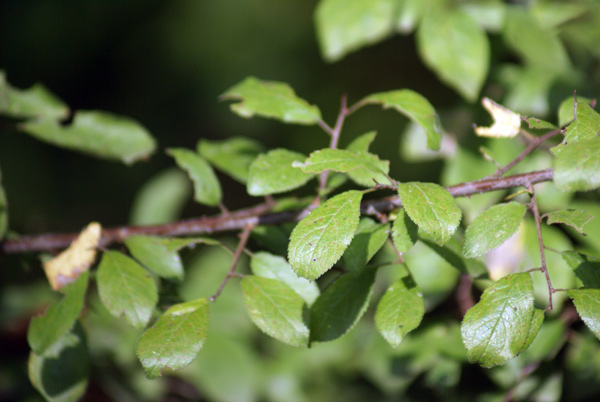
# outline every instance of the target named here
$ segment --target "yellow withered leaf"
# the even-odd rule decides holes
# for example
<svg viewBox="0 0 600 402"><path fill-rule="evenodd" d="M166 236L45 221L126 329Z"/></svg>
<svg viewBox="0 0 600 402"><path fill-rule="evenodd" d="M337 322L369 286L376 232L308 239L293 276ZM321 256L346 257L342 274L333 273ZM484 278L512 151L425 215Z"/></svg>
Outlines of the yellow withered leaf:
<svg viewBox="0 0 600 402"><path fill-rule="evenodd" d="M100 224L96 222L92 222L85 228L66 250L50 260L44 263L44 270L52 288L58 290L69 283L73 281L82 273L89 269L95 260L97 247L101 236L102 228Z"/></svg>
<svg viewBox="0 0 600 402"><path fill-rule="evenodd" d="M491 127L476 127L475 132L477 135L485 137L504 138L511 138L515 136L519 133L521 121L521 116L488 98L483 98L482 103L485 108L492 116L494 123Z"/></svg>

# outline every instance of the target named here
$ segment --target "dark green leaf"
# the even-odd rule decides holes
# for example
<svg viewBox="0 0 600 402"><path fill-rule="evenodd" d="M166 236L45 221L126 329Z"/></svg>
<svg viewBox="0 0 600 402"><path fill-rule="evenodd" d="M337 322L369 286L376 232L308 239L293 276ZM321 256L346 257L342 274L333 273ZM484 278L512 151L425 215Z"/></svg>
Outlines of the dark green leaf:
<svg viewBox="0 0 600 402"><path fill-rule="evenodd" d="M421 292L411 277L407 275L394 283L388 288L379 303L377 309L375 316L375 323L379 332L392 347L398 347L407 333L418 327L424 315L425 308Z"/></svg>
<svg viewBox="0 0 600 402"><path fill-rule="evenodd" d="M136 235L126 238L125 244L134 258L147 268L162 277L174 280L182 280L184 275L182 262L177 252L169 250L163 243L164 239L158 237L148 236Z"/></svg>
<svg viewBox="0 0 600 402"><path fill-rule="evenodd" d="M589 140L585 140L570 144L565 147L556 158L554 174L554 182L560 191L587 191L596 189L600 187L600 136Z"/></svg>
<svg viewBox="0 0 600 402"><path fill-rule="evenodd" d="M288 250L288 260L296 273L300 276L312 281L319 277L328 270L337 262L351 242L359 222L360 210L360 203L363 193L354 189L340 194L330 199L313 211L296 225L291 235Z"/></svg>
<svg viewBox="0 0 600 402"><path fill-rule="evenodd" d="M250 163L264 150L262 145L256 141L243 137L233 137L222 141L211 141L203 139L198 142L197 149L200 155L202 156L218 169L229 175L238 181L245 184L248 180Z"/></svg>
<svg viewBox="0 0 600 402"><path fill-rule="evenodd" d="M595 334L598 339L600 339L600 289L572 289L567 291L568 296L572 299L578 313L588 328Z"/></svg>
<svg viewBox="0 0 600 402"><path fill-rule="evenodd" d="M86 342L86 338L81 325L77 323L73 330L64 334L43 354L30 353L28 366L29 376L33 386L41 393L46 401L53 402L74 402L80 400L86 392L90 367L90 361Z"/></svg>
<svg viewBox="0 0 600 402"><path fill-rule="evenodd" d="M155 378L165 374L174 372L188 365L196 356L202 347L207 337L209 318L209 309L205 298L171 306L156 322L153 326L146 330L142 335L137 346L137 355L149 378Z"/></svg>
<svg viewBox="0 0 600 402"><path fill-rule="evenodd" d="M355 276L346 274L340 277L319 296L311 308L310 313L310 342L322 342L334 340L342 336L352 329L367 309L373 288L376 269L365 269L359 276Z"/></svg>
<svg viewBox="0 0 600 402"><path fill-rule="evenodd" d="M397 250L402 253L409 251L413 247L417 240L418 226L409 218L404 209L400 209L397 213L392 226L392 239Z"/></svg>
<svg viewBox="0 0 600 402"><path fill-rule="evenodd" d="M287 84L273 81L263 81L253 77L248 77L243 81L226 91L221 97L221 99L230 100L236 100L241 101L231 105L232 111L241 116L247 118L257 115L264 117L277 119L287 123L294 123L310 125L315 124L321 119L321 114L318 107L309 104L303 99L297 97L293 90Z"/></svg>
<svg viewBox="0 0 600 402"><path fill-rule="evenodd" d="M530 328L534 312L534 302L532 281L529 273L519 273L506 276L485 290L479 302L473 307L467 311L462 324L461 330L469 361L473 363L478 363L485 367L490 367L502 364L511 359L521 352L531 337Z"/></svg>
<svg viewBox="0 0 600 402"><path fill-rule="evenodd" d="M463 250L463 254L468 258L478 257L499 246L511 237L518 229L526 211L526 207L522 204L515 202L504 203L506 204L495 205L476 217L466 231Z"/></svg>
<svg viewBox="0 0 600 402"><path fill-rule="evenodd" d="M305 160L306 156L300 153L291 151L284 149L274 149L265 154L262 154L255 159L250 166L247 186L247 190L250 195L258 196L285 192L300 187L310 180L315 175L305 173L300 169L292 166L293 162Z"/></svg>
<svg viewBox="0 0 600 402"><path fill-rule="evenodd" d="M566 251L562 253L562 257L567 264L581 281L583 283L584 287L600 289L600 260L596 257L591 256L573 251Z"/></svg>
<svg viewBox="0 0 600 402"><path fill-rule="evenodd" d="M68 117L69 109L64 103L41 84L37 84L27 89L23 90L12 87L6 80L5 72L0 70L0 113L15 118L46 118L58 120Z"/></svg>
<svg viewBox="0 0 600 402"><path fill-rule="evenodd" d="M411 90L404 89L394 91L377 93L368 96L361 101L368 104L381 104L384 109L392 108L403 114L423 128L427 137L427 145L429 149L435 150L439 149L441 142L442 129L437 115L433 107L425 97Z"/></svg>
<svg viewBox="0 0 600 402"><path fill-rule="evenodd" d="M445 188L433 183L409 182L411 183L401 183L398 187L398 192L405 209L411 220L432 237L437 244L442 245L450 239L458 227L461 219L461 211L456 204L451 194Z"/></svg>
<svg viewBox="0 0 600 402"><path fill-rule="evenodd" d="M475 101L488 73L489 64L490 46L487 36L481 27L466 13L458 9L446 9L434 6L425 14L417 32L417 46L423 60L438 75L441 80L455 89L466 99L471 102Z"/></svg>
<svg viewBox="0 0 600 402"><path fill-rule="evenodd" d="M6 196L4 190L2 186L2 175L0 170L0 240L5 236L6 230L8 226L8 205Z"/></svg>
<svg viewBox="0 0 600 402"><path fill-rule="evenodd" d="M263 331L270 336L280 341L293 346L307 346L310 331L304 322L304 315L305 302L293 289L286 284L274 279L255 276L245 276L241 283L244 299L250 319Z"/></svg>
<svg viewBox="0 0 600 402"><path fill-rule="evenodd" d="M105 251L98 268L97 277L97 282L100 298L111 314L116 317L124 316L133 326L139 328L143 327L148 323L158 298L156 285L151 275L132 259L117 251Z"/></svg>
<svg viewBox="0 0 600 402"><path fill-rule="evenodd" d="M362 0L321 0L315 11L315 22L317 35L323 56L327 61L337 61L349 53L365 46L379 42L393 31L394 18L397 7L396 0L373 0L366 2Z"/></svg>
<svg viewBox="0 0 600 402"><path fill-rule="evenodd" d="M547 320L540 328L535 339L527 349L520 356L527 362L531 362L552 361L567 339L567 326L563 320L557 319L555 320ZM543 318L543 311L536 309L534 315L534 321L531 326L534 330L537 323L536 319L541 321Z"/></svg>
<svg viewBox="0 0 600 402"><path fill-rule="evenodd" d="M360 273L367 264L382 247L389 236L389 224L378 224L368 218L363 218L359 223L357 230L352 241L344 253L343 258L344 264L348 271L356 275Z"/></svg>
<svg viewBox="0 0 600 402"><path fill-rule="evenodd" d="M566 209L562 210L551 212L547 214L547 224L561 223L572 227L580 233L584 235L583 226L590 222L594 217L585 210Z"/></svg>
<svg viewBox="0 0 600 402"><path fill-rule="evenodd" d="M574 121L576 112L575 111L575 100L573 96L570 96L561 103L559 107L558 113L559 127L565 127L570 123ZM577 104L584 103L589 105L594 101L591 99L578 96L577 99Z"/></svg>
<svg viewBox="0 0 600 402"><path fill-rule="evenodd" d="M154 151L156 147L155 141L144 127L132 119L100 111L78 111L75 115L73 121L70 125L63 126L57 121L48 119L29 121L20 126L22 130L38 139L60 147L81 152L102 158L119 160L128 165L140 160L148 158Z"/></svg>
<svg viewBox="0 0 600 402"><path fill-rule="evenodd" d="M539 309L535 308L533 312L532 318L529 324L527 337L521 349L520 353L524 351L529 348L529 347L533 342L536 338L544 320L544 311Z"/></svg>
<svg viewBox="0 0 600 402"><path fill-rule="evenodd" d="M475 279L489 279L489 274L487 268L482 262L476 259L465 258L462 254L462 247L459 241L453 238L443 246L439 246L429 239L422 232L421 237L421 241L453 267L462 273L470 276Z"/></svg>
<svg viewBox="0 0 600 402"><path fill-rule="evenodd" d="M210 206L216 206L221 202L222 194L220 184L211 166L198 154L190 150L181 148L171 148L166 152L174 158L178 166L186 171L194 184L194 197L196 201L202 204Z"/></svg>
<svg viewBox="0 0 600 402"><path fill-rule="evenodd" d="M60 301L53 304L48 308L44 315L32 318L28 329L27 336L28 343L35 354L42 355L61 338L70 331L81 312L83 305L88 283L88 271L85 271L73 282L65 286L62 290L65 295Z"/></svg>

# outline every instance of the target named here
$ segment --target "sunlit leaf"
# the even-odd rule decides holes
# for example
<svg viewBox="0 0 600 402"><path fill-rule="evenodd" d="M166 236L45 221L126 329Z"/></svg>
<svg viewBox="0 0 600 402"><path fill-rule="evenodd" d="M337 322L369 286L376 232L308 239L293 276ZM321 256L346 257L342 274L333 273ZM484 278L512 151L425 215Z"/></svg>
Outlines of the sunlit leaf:
<svg viewBox="0 0 600 402"><path fill-rule="evenodd" d="M418 226L409 218L404 209L400 209L397 213L392 226L392 239L397 250L402 253L409 251L413 247L417 240Z"/></svg>
<svg viewBox="0 0 600 402"><path fill-rule="evenodd" d="M258 142L248 138L242 137L233 137L222 141L211 141L203 139L198 142L197 149L200 155L202 156L217 168L242 183L246 183L249 175L249 167L251 163L260 153L264 152L263 146Z"/></svg>
<svg viewBox="0 0 600 402"><path fill-rule="evenodd" d="M478 257L499 246L511 237L518 229L527 209L525 205L515 202L500 204L492 207L476 217L466 231L463 250L463 254L468 258Z"/></svg>
<svg viewBox="0 0 600 402"><path fill-rule="evenodd" d="M560 105L558 111L558 119L560 127L565 127L570 123L574 121L576 112L575 109L575 99L572 95L563 101ZM593 100L585 97L577 96L577 104L585 103L590 106Z"/></svg>
<svg viewBox="0 0 600 402"><path fill-rule="evenodd" d="M566 146L556 158L554 173L554 182L560 191L587 191L596 189L600 187L600 136L592 139L580 141Z"/></svg>
<svg viewBox="0 0 600 402"><path fill-rule="evenodd" d="M296 273L300 276L312 281L319 277L328 270L337 262L351 242L359 222L360 210L360 203L363 194L359 191L351 190L340 194L330 199L313 211L296 225L291 235L288 250L288 260Z"/></svg>
<svg viewBox="0 0 600 402"><path fill-rule="evenodd" d="M390 229L388 224L379 224L368 218L364 218L360 221L354 237L343 255L343 260L347 270L354 274L359 274L367 264L383 246L385 242L388 238Z"/></svg>
<svg viewBox="0 0 600 402"><path fill-rule="evenodd" d="M306 156L300 153L283 149L274 149L265 154L259 155L251 164L249 170L249 176L247 186L248 194L256 196L285 192L300 187L310 180L315 174L304 173L301 169L292 166L293 162L305 160Z"/></svg>
<svg viewBox="0 0 600 402"><path fill-rule="evenodd" d="M577 102L576 113L577 118L567 126L564 135L564 139L562 143L552 148L551 151L556 156L560 154L568 144L572 144L584 140L589 140L597 137L600 132L600 115L588 104L584 102Z"/></svg>
<svg viewBox="0 0 600 402"><path fill-rule="evenodd" d="M596 257L573 251L566 251L561 254L563 259L581 281L585 287L600 289L600 260Z"/></svg>
<svg viewBox="0 0 600 402"><path fill-rule="evenodd" d="M178 166L186 171L194 184L194 197L196 201L202 204L210 206L216 206L221 202L222 196L221 186L211 166L198 154L191 150L180 148L170 148L166 152L174 158Z"/></svg>
<svg viewBox="0 0 600 402"><path fill-rule="evenodd" d="M125 244L134 258L147 268L162 277L169 279L182 280L184 274L182 261L176 251L170 251L163 243L164 239L158 237L148 236L137 235L128 237L125 241Z"/></svg>
<svg viewBox="0 0 600 402"><path fill-rule="evenodd" d="M220 97L221 99L239 101L230 106L235 113L243 117L249 118L255 115L280 120L287 123L294 123L311 125L317 123L321 117L318 107L309 104L303 99L297 97L292 88L285 83L260 80L254 77L248 77L243 81L229 89Z"/></svg>
<svg viewBox="0 0 600 402"><path fill-rule="evenodd" d="M573 227L576 231L584 235L583 226L590 222L595 217L584 210L564 209L565 210L554 211L547 214L547 223L550 224L561 223Z"/></svg>
<svg viewBox="0 0 600 402"><path fill-rule="evenodd" d="M153 153L156 147L155 141L146 129L137 122L129 118L99 111L78 111L75 115L72 123L64 126L57 121L48 119L34 120L23 123L20 127L23 131L42 141L64 148L81 152L102 158L119 160L128 165L147 158Z"/></svg>
<svg viewBox="0 0 600 402"><path fill-rule="evenodd" d="M521 116L488 98L483 98L482 103L485 108L492 116L494 123L491 127L476 127L474 130L477 135L485 137L504 138L512 138L519 134L521 120Z"/></svg>
<svg viewBox="0 0 600 402"><path fill-rule="evenodd" d="M401 183L398 187L398 192L405 209L411 220L432 237L437 244L442 245L450 239L458 227L461 219L461 211L456 204L451 194L445 188L433 183L411 182L409 183Z"/></svg>
<svg viewBox="0 0 600 402"><path fill-rule="evenodd" d="M398 14L396 22L396 28L400 33L407 34L411 33L416 28L417 24L425 10L426 10L429 5L421 0L403 0L399 2L400 6L400 11Z"/></svg>
<svg viewBox="0 0 600 402"><path fill-rule="evenodd" d="M335 340L350 331L366 311L372 293L376 269L366 269L358 276L345 274L324 290L312 306L310 312L310 342L322 342Z"/></svg>
<svg viewBox="0 0 600 402"><path fill-rule="evenodd" d="M572 299L579 315L588 328L595 334L598 339L600 339L600 289L571 289L567 291L568 296Z"/></svg>
<svg viewBox="0 0 600 402"><path fill-rule="evenodd" d="M34 353L38 355L42 355L61 338L70 331L81 312L88 283L88 272L86 271L80 275L78 279L64 287L63 291L65 295L61 300L51 305L43 315L31 319L27 334L27 339L30 346Z"/></svg>
<svg viewBox="0 0 600 402"><path fill-rule="evenodd" d="M209 309L205 298L171 306L156 322L153 326L147 329L142 335L137 346L136 353L149 378L153 378L176 371L188 365L196 356L202 347L207 337L209 318Z"/></svg>
<svg viewBox="0 0 600 402"><path fill-rule="evenodd" d="M378 330L387 342L393 347L398 347L407 333L418 327L424 315L425 308L421 292L410 276L408 275L395 282L387 289L379 303L377 309L375 316L375 323Z"/></svg>
<svg viewBox="0 0 600 402"><path fill-rule="evenodd" d="M368 104L380 104L385 109L392 108L409 118L424 129L427 139L427 148L434 150L439 149L441 141L442 129L437 115L433 107L426 98L415 92L407 89L394 91L377 93L368 96L361 101Z"/></svg>
<svg viewBox="0 0 600 402"><path fill-rule="evenodd" d="M111 314L116 317L124 316L134 327L141 328L147 324L158 299L157 288L153 278L137 263L132 259L117 251L105 251L98 268L97 277L98 290L101 300Z"/></svg>
<svg viewBox="0 0 600 402"><path fill-rule="evenodd" d="M304 346L308 345L309 330L304 321L304 309L305 303L301 296L286 284L274 279L255 276L245 276L241 281L242 290L247 310L252 321L263 331L270 336L280 341L293 346Z"/></svg>
<svg viewBox="0 0 600 402"><path fill-rule="evenodd" d="M371 131L361 135L353 140L346 148L346 150L355 153L365 152L363 153L369 152L369 148L375 138L377 133L375 131Z"/></svg>
<svg viewBox="0 0 600 402"><path fill-rule="evenodd" d="M467 311L463 321L461 330L469 361L473 363L478 363L484 367L491 367L502 364L511 359L521 352L531 337L530 328L534 312L534 302L532 281L529 273L509 274L485 290L479 302L473 307Z"/></svg>
<svg viewBox="0 0 600 402"><path fill-rule="evenodd" d="M529 128L532 129L555 129L557 128L553 124L543 120L533 117L529 117L525 120L527 123Z"/></svg>

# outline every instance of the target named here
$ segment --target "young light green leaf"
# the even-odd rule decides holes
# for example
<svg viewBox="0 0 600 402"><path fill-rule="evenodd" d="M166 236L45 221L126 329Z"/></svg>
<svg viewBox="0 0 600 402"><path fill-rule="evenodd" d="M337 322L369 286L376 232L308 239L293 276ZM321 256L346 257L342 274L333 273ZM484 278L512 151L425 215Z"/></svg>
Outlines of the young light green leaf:
<svg viewBox="0 0 600 402"><path fill-rule="evenodd" d="M274 279L255 276L245 276L241 283L243 295L248 313L252 321L263 331L268 335L280 341L293 346L306 346L309 338L309 330L305 323L303 318L305 303L298 293L286 284Z"/></svg>
<svg viewBox="0 0 600 402"><path fill-rule="evenodd" d="M357 154L361 152L367 153L369 150L369 148L376 136L376 131L372 131L361 135L353 140L346 148L346 150Z"/></svg>
<svg viewBox="0 0 600 402"><path fill-rule="evenodd" d="M572 144L584 140L589 140L597 137L600 132L600 115L588 104L584 102L578 102L576 108L576 114L577 118L568 125L564 133L564 139L562 143L552 148L551 151L557 157L565 148L568 144Z"/></svg>
<svg viewBox="0 0 600 402"><path fill-rule="evenodd" d="M360 203L363 193L354 189L340 194L330 199L313 211L296 225L291 235L288 250L288 260L296 273L300 276L312 281L319 277L328 270L337 262L351 242L359 222L360 210Z"/></svg>
<svg viewBox="0 0 600 402"><path fill-rule="evenodd" d="M32 384L42 395L47 402L77 402L84 396L87 387L90 368L90 362L85 333L78 322L72 330L64 335L42 354L30 353L28 366L29 376Z"/></svg>
<svg viewBox="0 0 600 402"><path fill-rule="evenodd" d="M154 151L156 147L155 141L146 129L137 122L129 118L99 111L78 111L75 115L73 121L70 125L63 126L58 121L49 119L34 120L23 123L20 127L23 131L42 141L64 148L77 151L101 158L119 160L128 165L140 160L148 158Z"/></svg>
<svg viewBox="0 0 600 402"><path fill-rule="evenodd" d="M373 0L366 2L362 0L321 0L315 11L315 23L317 35L323 57L328 61L332 62L341 59L347 54L362 47L379 42L393 31L394 18L397 8L397 2L393 0Z"/></svg>
<svg viewBox="0 0 600 402"><path fill-rule="evenodd" d="M157 320L155 324L143 333L138 343L136 353L145 371L148 378L155 378L165 374L174 372L190 364L202 347L206 339L209 325L209 309L205 297L192 301L173 305Z"/></svg>
<svg viewBox="0 0 600 402"><path fill-rule="evenodd" d="M439 119L433 107L425 97L411 90L404 89L395 91L376 93L368 96L361 101L368 104L381 104L384 109L392 108L403 114L410 119L423 128L427 137L427 148L434 150L440 149L442 130Z"/></svg>
<svg viewBox="0 0 600 402"><path fill-rule="evenodd" d="M250 164L247 190L250 195L259 196L285 192L300 187L310 180L315 175L305 173L300 169L292 166L293 162L306 159L306 155L284 149L274 149L265 154L261 154Z"/></svg>
<svg viewBox="0 0 600 402"><path fill-rule="evenodd" d="M372 293L376 269L365 269L359 276L355 276L346 274L340 277L319 296L311 308L310 313L310 342L322 342L334 340L342 336L355 326L366 310Z"/></svg>
<svg viewBox="0 0 600 402"><path fill-rule="evenodd" d="M0 240L5 236L6 230L8 226L8 205L6 196L4 190L2 186L2 175L0 170Z"/></svg>
<svg viewBox="0 0 600 402"><path fill-rule="evenodd" d="M595 217L584 210L565 209L563 210L555 211L547 214L547 224L551 224L560 223L573 227L576 231L583 235L585 235L583 230L583 226L590 222Z"/></svg>
<svg viewBox="0 0 600 402"><path fill-rule="evenodd" d="M402 253L409 251L413 247L417 240L418 228L414 222L409 218L404 209L400 209L397 213L392 226L392 240L397 250Z"/></svg>
<svg viewBox="0 0 600 402"><path fill-rule="evenodd" d="M411 183L401 183L398 187L398 192L405 209L411 220L432 237L437 244L442 245L450 239L458 227L462 214L451 195L445 188L433 183L409 182Z"/></svg>
<svg viewBox="0 0 600 402"><path fill-rule="evenodd" d="M12 87L6 80L5 72L0 70L0 97L4 98L4 101L0 100L0 113L15 118L47 118L56 120L60 120L68 117L69 111L68 106L41 84L37 84L27 89L23 90Z"/></svg>
<svg viewBox="0 0 600 402"><path fill-rule="evenodd" d="M88 283L88 271L85 271L73 282L61 288L65 295L60 301L53 304L48 308L44 315L32 318L30 322L27 334L27 340L34 353L38 355L42 355L61 338L70 331L81 312Z"/></svg>
<svg viewBox="0 0 600 402"><path fill-rule="evenodd" d="M534 309L533 287L530 273L519 273L506 276L485 290L479 302L466 313L461 328L462 337L467 350L467 355L470 362L478 363L484 367L491 367L502 364L511 359L521 352L526 345L530 336L530 325L533 319Z"/></svg>
<svg viewBox="0 0 600 402"><path fill-rule="evenodd" d="M571 289L567 291L568 296L572 299L578 313L588 328L595 334L598 339L600 339L600 289L593 289Z"/></svg>
<svg viewBox="0 0 600 402"><path fill-rule="evenodd" d="M134 260L117 251L105 251L98 268L97 277L97 282L100 298L110 313L117 318L124 315L128 322L137 328L144 327L148 322L158 299L157 287L152 276L148 273Z"/></svg>
<svg viewBox="0 0 600 402"><path fill-rule="evenodd" d="M553 124L543 120L537 118L531 117L529 117L524 120L527 122L529 128L532 129L548 129L552 130L557 128Z"/></svg>
<svg viewBox="0 0 600 402"><path fill-rule="evenodd" d="M253 254L250 262L250 266L253 274L262 277L274 279L286 284L302 297L309 306L313 303L320 293L318 286L314 282L310 282L304 278L298 277L286 260L282 257L266 252L258 252Z"/></svg>
<svg viewBox="0 0 600 402"><path fill-rule="evenodd" d="M220 184L211 166L198 154L190 150L181 148L170 148L166 152L174 158L178 166L187 172L194 184L194 197L196 201L202 204L210 206L217 206L221 201L222 193Z"/></svg>
<svg viewBox="0 0 600 402"><path fill-rule="evenodd" d="M249 167L251 163L264 149L260 143L251 139L243 137L234 137L221 141L211 141L203 139L198 142L197 149L198 153L212 164L218 169L232 177L243 184L247 183L249 174Z"/></svg>
<svg viewBox="0 0 600 402"><path fill-rule="evenodd" d="M351 173L351 178L358 184L367 187L374 187L377 183L381 184L390 185L391 183L387 175L389 171L389 161L382 161L375 155L361 152L355 153L345 150L328 148L311 153L304 163L294 163L293 166L307 173L319 173L326 170L333 170L338 172Z"/></svg>
<svg viewBox="0 0 600 402"><path fill-rule="evenodd" d="M182 280L184 275L182 262L177 252L169 250L163 243L164 239L158 237L150 236L135 235L129 237L125 240L125 244L134 258L147 268L162 277L173 280Z"/></svg>
<svg viewBox="0 0 600 402"><path fill-rule="evenodd" d="M394 348L398 347L407 333L418 327L422 319L425 312L425 308L421 292L411 277L408 275L395 282L387 289L379 303L375 315L375 323L378 330L387 342Z"/></svg>
<svg viewBox="0 0 600 402"><path fill-rule="evenodd" d="M490 48L489 42L486 34L473 18L466 13L458 9L449 10L443 7L432 7L424 16L417 32L417 48L426 64L438 75L441 80L456 90L466 99L471 102L475 101L488 73Z"/></svg>
<svg viewBox="0 0 600 402"><path fill-rule="evenodd" d="M570 96L563 101L560 105L558 111L558 119L560 127L565 127L570 123L574 121L576 112L575 109L575 100L573 96ZM590 105L594 100L585 97L577 96L577 104L586 103L584 104Z"/></svg>
<svg viewBox="0 0 600 402"><path fill-rule="evenodd" d="M589 140L584 140L565 146L556 159L554 173L554 182L559 190L564 191L587 191L596 189L600 187L600 136Z"/></svg>
<svg viewBox="0 0 600 402"><path fill-rule="evenodd" d="M234 86L221 95L220 99L241 101L231 105L231 110L242 117L249 118L255 115L280 120L287 123L293 123L309 125L316 124L321 118L320 110L315 106L296 96L292 88L284 83L272 81L266 81L260 80L254 77L249 77L240 83Z"/></svg>
<svg viewBox="0 0 600 402"><path fill-rule="evenodd" d="M379 224L368 218L363 218L360 221L354 237L342 257L347 270L354 275L360 274L367 264L383 246L385 242L388 238L390 229L388 224Z"/></svg>
<svg viewBox="0 0 600 402"><path fill-rule="evenodd" d="M463 253L465 257L470 258L478 257L499 246L507 240L517 231L526 211L525 205L515 202L504 203L492 207L477 216L467 229L465 235L465 240L463 248Z"/></svg>
<svg viewBox="0 0 600 402"><path fill-rule="evenodd" d="M561 254L563 259L581 281L583 283L584 287L600 289L600 259L595 257L573 251L566 251Z"/></svg>

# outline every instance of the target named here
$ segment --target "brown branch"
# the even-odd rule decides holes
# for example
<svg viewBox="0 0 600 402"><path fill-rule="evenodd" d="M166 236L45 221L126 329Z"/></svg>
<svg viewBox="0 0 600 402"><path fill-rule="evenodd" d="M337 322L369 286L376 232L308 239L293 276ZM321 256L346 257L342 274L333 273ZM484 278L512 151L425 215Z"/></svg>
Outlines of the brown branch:
<svg viewBox="0 0 600 402"><path fill-rule="evenodd" d="M339 139L341 132L345 119L348 114L347 103L347 96L343 95L341 99L340 110L334 128L326 131L330 134L331 138L329 148L336 149L338 145ZM326 186L329 175L329 169L320 174L319 182L319 194L320 196Z"/></svg>
<svg viewBox="0 0 600 402"><path fill-rule="evenodd" d="M541 265L540 270L542 271L546 278L548 286L549 296L548 311L551 311L553 308L552 297L555 290L552 285L546 263L544 245L541 230L541 219L534 192L533 183L527 187L530 193L531 200L529 204L529 209L533 212L536 226L541 260Z"/></svg>
<svg viewBox="0 0 600 402"><path fill-rule="evenodd" d="M127 226L103 229L100 245L104 247L116 242L121 242L126 238L133 235L179 236L208 234L226 232L244 229L247 225L272 225L298 221L307 215L314 206L300 211L288 211L276 213L268 213L272 205L265 203L246 209L219 215L198 218L154 226ZM549 169L522 174L498 178L492 178L459 184L446 189L455 197L463 197L493 191L506 189L549 181L553 180L553 169ZM67 248L79 233L68 233L66 234L49 234L26 236L14 239L8 239L0 243L0 254L11 254L44 251L50 251ZM402 206L399 196L393 196L380 199L364 201L361 205L361 213L367 215L378 215Z"/></svg>

